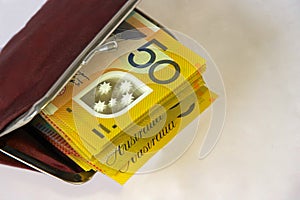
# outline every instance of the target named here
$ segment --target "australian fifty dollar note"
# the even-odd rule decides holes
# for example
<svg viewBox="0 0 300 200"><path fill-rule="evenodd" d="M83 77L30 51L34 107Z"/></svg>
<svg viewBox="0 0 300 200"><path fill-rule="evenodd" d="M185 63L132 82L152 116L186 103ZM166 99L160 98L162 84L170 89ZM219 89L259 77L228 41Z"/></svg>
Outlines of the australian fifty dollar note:
<svg viewBox="0 0 300 200"><path fill-rule="evenodd" d="M79 79L75 79L72 83L68 84L64 91L45 109L43 115L47 121L53 125L62 136L68 139L74 149L82 154L84 158L91 159L96 155L103 151L104 147L126 130L130 130L133 122L143 122L149 111L156 104L165 105L172 105L172 100L181 101L174 96L178 95L196 80L200 78L198 69L205 67L205 60L175 40L162 30L155 26L141 26L145 20L140 20L141 16L134 12L125 22L134 27L138 27L141 34L145 36L138 40L125 40L119 43L118 47L118 51L96 54L90 61L78 74ZM128 49L137 49L135 52L128 51Z"/></svg>

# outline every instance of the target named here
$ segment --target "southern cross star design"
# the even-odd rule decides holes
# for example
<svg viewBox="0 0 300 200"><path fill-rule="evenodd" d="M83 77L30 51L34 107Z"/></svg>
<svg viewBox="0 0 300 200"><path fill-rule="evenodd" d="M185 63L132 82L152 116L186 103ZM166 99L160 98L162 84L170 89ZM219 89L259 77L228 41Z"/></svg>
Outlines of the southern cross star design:
<svg viewBox="0 0 300 200"><path fill-rule="evenodd" d="M131 82L127 81L123 81L121 84L120 89L122 93L127 93L131 90L133 86Z"/></svg>
<svg viewBox="0 0 300 200"><path fill-rule="evenodd" d="M117 99L115 98L111 98L111 100L109 102L108 106L111 108L115 106L116 106L117 102Z"/></svg>
<svg viewBox="0 0 300 200"><path fill-rule="evenodd" d="M106 94L111 90L112 86L111 87L110 83L103 82L99 87L99 90L100 94L103 94L101 95Z"/></svg>
<svg viewBox="0 0 300 200"><path fill-rule="evenodd" d="M103 112L105 109L107 105L106 106L105 102L100 101L97 103L95 103L94 108L95 111L99 112Z"/></svg>
<svg viewBox="0 0 300 200"><path fill-rule="evenodd" d="M124 108L132 103L134 100L133 92L132 91L134 86L133 86L132 82L127 80L123 80L120 85L119 87L116 87L117 91L117 96L115 97L110 96L110 100L107 100L109 93L114 89L109 81L105 81L98 85L97 89L101 96L102 95L106 95L107 96L100 97L99 101L94 103L93 109L97 112L99 113L103 113L107 108L113 109L114 108Z"/></svg>
<svg viewBox="0 0 300 200"><path fill-rule="evenodd" d="M131 102L132 104L132 102L134 98L132 93L127 93L123 95L122 94L121 103L124 107L125 106L129 105Z"/></svg>

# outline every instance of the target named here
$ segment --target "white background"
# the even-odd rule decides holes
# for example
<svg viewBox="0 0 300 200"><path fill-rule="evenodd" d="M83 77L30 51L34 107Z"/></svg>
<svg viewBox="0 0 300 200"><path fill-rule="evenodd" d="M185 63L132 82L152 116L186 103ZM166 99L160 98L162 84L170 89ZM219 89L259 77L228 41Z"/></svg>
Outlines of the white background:
<svg viewBox="0 0 300 200"><path fill-rule="evenodd" d="M0 199L106 199L152 199L194 199L217 200L225 199L262 200L293 200L300 199L300 138L299 134L300 126L300 97L299 93L300 79L300 2L296 0L248 0L238 1L228 0L224 1L218 0L145 0L140 4L140 8L171 29L177 30L187 34L203 45L209 52L219 67L223 77L227 94L227 116L221 139L212 153L205 160L199 160L200 138L199 136L185 155L171 166L155 173L134 176L125 186L121 187L109 179L99 174L93 180L82 186L75 186L64 183L47 176L4 166L0 166ZM18 31L43 2L42 0L0 0L0 46L4 45L13 34Z"/></svg>

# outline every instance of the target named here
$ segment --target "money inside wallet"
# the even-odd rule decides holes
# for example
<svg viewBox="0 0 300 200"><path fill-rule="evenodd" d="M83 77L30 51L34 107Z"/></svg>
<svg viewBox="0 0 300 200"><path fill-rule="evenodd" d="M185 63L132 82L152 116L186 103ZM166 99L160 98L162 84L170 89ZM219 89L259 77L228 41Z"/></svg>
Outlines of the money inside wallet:
<svg viewBox="0 0 300 200"><path fill-rule="evenodd" d="M80 70L53 101L48 104L36 118L25 128L31 133L21 133L30 137L32 141L43 141L40 146L51 158L55 158L49 169L54 166L70 174L59 176L68 181L72 180L71 173L84 182L93 176L95 172L101 172L121 184L125 183L144 165L164 147L191 122L212 104L217 97L215 93L209 90L202 75L205 73L206 63L204 59L179 42L163 28L139 11L133 11L108 39L83 63ZM30 167L42 165L38 160L33 160ZM63 164L54 163L63 159ZM24 149L19 148L21 155ZM46 149L51 149L51 153Z"/></svg>

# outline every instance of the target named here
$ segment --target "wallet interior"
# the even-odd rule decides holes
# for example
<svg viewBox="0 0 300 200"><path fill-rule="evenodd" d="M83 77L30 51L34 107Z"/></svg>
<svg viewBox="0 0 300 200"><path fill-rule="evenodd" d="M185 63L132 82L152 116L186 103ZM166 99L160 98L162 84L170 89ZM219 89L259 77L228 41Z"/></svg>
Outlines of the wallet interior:
<svg viewBox="0 0 300 200"><path fill-rule="evenodd" d="M5 136L1 138L0 143L1 152L0 155L0 163L17 167L39 171L41 171L45 173L68 182L76 183L84 182L88 180L93 176L95 172L93 171L86 172L81 168L74 162L65 155L63 154L45 139L42 136L39 132L29 125L27 125L10 134Z"/></svg>

